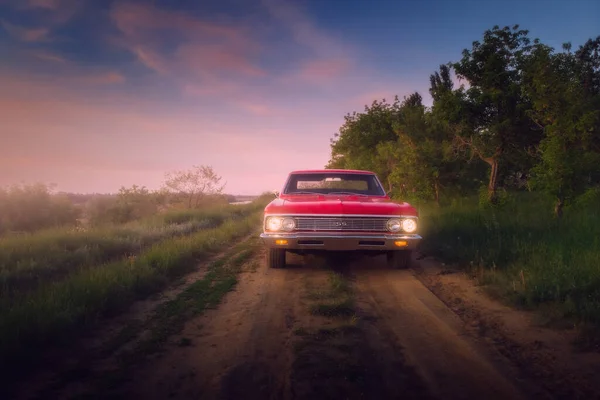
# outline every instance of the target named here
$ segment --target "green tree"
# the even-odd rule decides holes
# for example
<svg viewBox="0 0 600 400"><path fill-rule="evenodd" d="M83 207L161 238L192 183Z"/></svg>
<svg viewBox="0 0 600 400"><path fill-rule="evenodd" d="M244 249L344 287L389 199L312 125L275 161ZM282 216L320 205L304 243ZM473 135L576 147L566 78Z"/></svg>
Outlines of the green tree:
<svg viewBox="0 0 600 400"><path fill-rule="evenodd" d="M433 199L439 200L442 183L448 176L446 167L449 160L444 151L447 143L442 132L432 129L430 113L423 104L420 93L412 93L400 102L397 96L392 104L376 101L362 113L349 114L336 139L332 141L332 156L328 168L344 168L367 169L376 172L385 184L388 191L395 196L416 200Z"/></svg>
<svg viewBox="0 0 600 400"><path fill-rule="evenodd" d="M448 82L448 73L444 70L438 75L431 76L432 88L437 102L449 102L441 108L450 113L447 116L453 131L453 142L458 151L469 153L470 158L476 157L488 164L490 169L488 185L488 197L494 203L499 182L501 161L508 173L511 169L526 168L527 150L537 145L541 137L541 132L534 130L531 121L526 114L529 105L521 90L522 75L520 71L523 61L531 49L528 31L520 30L516 24L513 28L496 26L484 33L483 42L474 41L470 50L464 49L461 61L450 64L459 78L466 79L470 87L466 90L459 89L453 92Z"/></svg>
<svg viewBox="0 0 600 400"><path fill-rule="evenodd" d="M119 220L114 222L121 222L121 223L140 219L155 214L159 208L155 196L144 186L133 185L131 188L121 187L117 195L117 199L116 206L118 210Z"/></svg>
<svg viewBox="0 0 600 400"><path fill-rule="evenodd" d="M398 116L399 101L396 96L393 103L387 103L385 99L373 102L370 106L366 106L363 113L354 112L345 116L345 122L331 141L331 159L326 168L363 169L381 173L380 166L374 156L375 149L382 143L396 140L394 125ZM380 177L385 180L388 176L384 174Z"/></svg>
<svg viewBox="0 0 600 400"><path fill-rule="evenodd" d="M396 167L392 172L392 178L403 190L404 195L415 200L435 199L439 202L439 180L440 176L438 168L443 159L441 152L441 143L435 139L429 126L426 109L422 102L422 96L418 93L414 93L404 99L399 109L399 116L394 126L397 137L397 145L401 149Z"/></svg>
<svg viewBox="0 0 600 400"><path fill-rule="evenodd" d="M571 44L563 45L563 52L555 53L551 47L538 43L533 50L523 71L524 81L524 92L531 99L532 107L529 111L529 116L544 133L544 137L539 147L539 157L537 165L532 169L534 186L544 190L556 198L555 213L560 218L565 203L579 196L599 181L600 160L600 59L598 55L600 48L600 37L595 40L590 40L575 53L570 52Z"/></svg>

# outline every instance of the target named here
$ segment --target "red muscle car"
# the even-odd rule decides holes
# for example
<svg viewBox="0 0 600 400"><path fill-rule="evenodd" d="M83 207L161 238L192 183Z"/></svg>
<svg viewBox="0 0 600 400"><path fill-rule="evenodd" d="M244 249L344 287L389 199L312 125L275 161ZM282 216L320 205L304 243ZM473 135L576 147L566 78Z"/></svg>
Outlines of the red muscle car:
<svg viewBox="0 0 600 400"><path fill-rule="evenodd" d="M270 268L283 268L286 263L286 252L301 254L337 251L355 251L372 255L387 254L388 264L394 268L405 268L409 266L411 254L422 237L417 234L418 224L418 211L408 203L399 203L391 200L375 173L369 171L325 169L317 170L294 171L290 173L284 186L278 197L269 203L264 210L263 232L260 236L267 247L267 261Z"/></svg>

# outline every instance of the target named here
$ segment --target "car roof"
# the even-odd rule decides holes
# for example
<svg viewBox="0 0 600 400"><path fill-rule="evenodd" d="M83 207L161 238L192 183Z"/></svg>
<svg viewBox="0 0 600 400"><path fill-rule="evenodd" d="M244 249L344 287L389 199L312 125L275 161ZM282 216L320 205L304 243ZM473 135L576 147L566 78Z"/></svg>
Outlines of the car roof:
<svg viewBox="0 0 600 400"><path fill-rule="evenodd" d="M299 174L322 173L341 173L362 174L368 174L373 175L374 173L370 171L362 170L339 169L322 169L318 170L299 170L293 171L289 174Z"/></svg>

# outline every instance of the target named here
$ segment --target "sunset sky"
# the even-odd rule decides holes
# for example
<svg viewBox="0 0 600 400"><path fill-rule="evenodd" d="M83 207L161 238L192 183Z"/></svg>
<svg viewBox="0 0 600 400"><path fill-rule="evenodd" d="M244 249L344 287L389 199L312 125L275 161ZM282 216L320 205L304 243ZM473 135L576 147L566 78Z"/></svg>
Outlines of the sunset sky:
<svg viewBox="0 0 600 400"><path fill-rule="evenodd" d="M149 0L145 1L103 0L0 0L0 186L22 182L56 183L59 190L79 192L115 192L122 186L144 185L153 190L160 187L165 172L201 164L212 165L227 183L227 193L254 194L279 188L290 169L322 168L329 160L329 140L342 123L345 113L361 110L375 99L400 97L419 90L428 104L428 76L441 64L459 59L461 51L494 25L519 25L544 42L557 48L568 40L576 47L600 32L600 0L509 0L497 1L475 0L214 0Z"/></svg>

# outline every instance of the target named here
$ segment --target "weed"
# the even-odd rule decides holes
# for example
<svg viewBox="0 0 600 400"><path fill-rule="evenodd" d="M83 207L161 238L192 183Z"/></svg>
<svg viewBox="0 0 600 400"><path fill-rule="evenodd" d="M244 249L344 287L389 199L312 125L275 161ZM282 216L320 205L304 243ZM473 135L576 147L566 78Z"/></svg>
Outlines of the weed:
<svg viewBox="0 0 600 400"><path fill-rule="evenodd" d="M600 213L600 204L573 207L567 210L561 221L552 216L552 200L536 193L518 193L510 196L502 208L479 208L475 198L457 200L447 207L425 209L421 215L424 239L422 245L423 251L441 257L447 262L459 262L465 269L476 274L479 281L488 285L495 295L522 307L537 308L543 305L551 305L563 318L575 318L583 322L599 325L600 321Z"/></svg>
<svg viewBox="0 0 600 400"><path fill-rule="evenodd" d="M46 285L33 292L12 300L11 307L0 303L0 361L12 363L25 366L35 358L38 352L51 345L65 344L94 324L103 316L119 313L135 300L149 295L163 288L166 284L194 267L198 261L204 260L233 241L247 234L260 224L260 215L256 213L247 218L227 221L217 228L204 230L189 236L172 238L156 244L139 254L133 262L128 258L95 268L77 271L64 280ZM215 305L225 291L231 290L236 281L231 271L225 277L216 266L201 280L192 285L191 290L198 290L198 295L192 297L196 310ZM176 302L168 305L167 311L175 315L183 305ZM239 257L235 263L240 263L249 256ZM158 342L163 338L157 337Z"/></svg>
<svg viewBox="0 0 600 400"><path fill-rule="evenodd" d="M349 317L355 314L354 300L346 298L346 299L339 300L329 303L323 303L311 305L310 310L311 314L315 315L319 315L329 317Z"/></svg>
<svg viewBox="0 0 600 400"><path fill-rule="evenodd" d="M134 265L138 254L153 245L169 239L190 235L203 230L215 228L227 221L242 218L257 210L255 204L244 206L229 206L216 209L174 211L159 215L140 221L117 226L109 226L78 230L66 229L52 229L31 234L6 236L0 239L0 300L14 299L22 294L52 282L59 281L80 270L96 266L125 257Z"/></svg>

